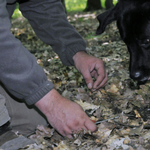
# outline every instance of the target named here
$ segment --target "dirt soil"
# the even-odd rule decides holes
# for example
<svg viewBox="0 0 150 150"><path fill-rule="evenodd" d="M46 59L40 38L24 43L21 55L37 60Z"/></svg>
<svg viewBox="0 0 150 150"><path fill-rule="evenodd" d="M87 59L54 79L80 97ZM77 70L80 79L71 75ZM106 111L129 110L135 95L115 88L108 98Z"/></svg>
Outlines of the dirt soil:
<svg viewBox="0 0 150 150"><path fill-rule="evenodd" d="M87 43L87 49L88 53L101 59L105 62L108 74L108 84L100 91L92 92L88 90L82 75L73 67L64 66L57 55L53 52L51 47L38 39L27 20L22 17L12 21L12 27L11 31L15 36L17 38L21 40L24 46L28 48L31 53L37 58L37 62L42 66L49 79L53 81L57 90L64 96L80 104L92 120L96 121L98 130L94 133L90 133L89 131L83 131L77 134L75 134L73 139L68 139L59 135L53 128L45 128L42 126L38 127L35 134L28 137L35 140L35 144L28 145L20 150L149 150L150 148L150 81L143 85L139 85L129 77L129 69L128 71L130 57L125 44L121 39L115 22L108 26L105 32L99 36L95 36L95 32L98 26L98 21L96 20L96 16L105 10L100 11L73 13L68 13L67 17L69 21L83 37Z"/></svg>

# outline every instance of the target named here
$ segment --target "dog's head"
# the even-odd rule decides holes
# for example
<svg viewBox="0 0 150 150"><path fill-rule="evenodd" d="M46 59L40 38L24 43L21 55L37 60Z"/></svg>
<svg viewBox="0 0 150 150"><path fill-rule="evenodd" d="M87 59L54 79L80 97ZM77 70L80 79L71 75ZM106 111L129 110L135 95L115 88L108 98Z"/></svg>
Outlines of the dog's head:
<svg viewBox="0 0 150 150"><path fill-rule="evenodd" d="M116 6L105 12L97 16L98 21L99 20L100 24L98 28L96 34L100 34L104 32L107 25L116 20L117 22L117 26L119 30L121 38L126 44L128 48L130 55L130 66L129 68L130 72L130 76L131 78L140 82L144 82L148 80L150 80L150 1L148 0L120 0L116 5Z"/></svg>

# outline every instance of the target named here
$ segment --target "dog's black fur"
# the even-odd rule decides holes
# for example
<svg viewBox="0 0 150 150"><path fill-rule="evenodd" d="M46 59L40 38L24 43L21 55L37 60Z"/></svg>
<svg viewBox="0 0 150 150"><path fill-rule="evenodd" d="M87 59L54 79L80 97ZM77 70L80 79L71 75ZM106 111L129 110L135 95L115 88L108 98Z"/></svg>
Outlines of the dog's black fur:
<svg viewBox="0 0 150 150"><path fill-rule="evenodd" d="M130 73L130 77L133 79L143 83L150 79L150 0L120 0L116 5L116 6L105 12L97 16L98 21L99 19L100 25L98 28L96 33L99 34L103 33L105 31L105 27L113 21L117 20L117 26L119 30L122 39L126 44L128 48L130 55L130 68L129 66Z"/></svg>

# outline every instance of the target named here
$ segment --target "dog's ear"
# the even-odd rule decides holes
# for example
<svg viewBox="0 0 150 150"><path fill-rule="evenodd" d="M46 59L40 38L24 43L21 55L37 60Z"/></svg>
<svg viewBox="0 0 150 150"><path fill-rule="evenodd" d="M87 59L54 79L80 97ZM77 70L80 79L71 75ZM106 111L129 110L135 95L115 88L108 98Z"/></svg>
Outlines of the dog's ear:
<svg viewBox="0 0 150 150"><path fill-rule="evenodd" d="M100 24L98 28L97 29L96 34L98 35L104 32L107 25L116 20L116 6L103 13L97 16L97 18Z"/></svg>

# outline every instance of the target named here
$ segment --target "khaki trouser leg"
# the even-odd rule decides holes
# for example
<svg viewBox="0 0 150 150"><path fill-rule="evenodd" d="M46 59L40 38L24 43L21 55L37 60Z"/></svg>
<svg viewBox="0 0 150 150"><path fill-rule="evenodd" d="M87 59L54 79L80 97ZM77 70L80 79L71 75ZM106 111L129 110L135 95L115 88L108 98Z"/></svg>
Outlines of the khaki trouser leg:
<svg viewBox="0 0 150 150"><path fill-rule="evenodd" d="M7 109L5 103L5 97L4 96L0 94L0 126L1 126L9 121L10 119Z"/></svg>
<svg viewBox="0 0 150 150"><path fill-rule="evenodd" d="M6 107L8 111L9 117L10 115L10 126L12 127L13 131L18 131L25 136L27 136L33 133L38 125L42 125L47 126L48 124L45 117L35 108L29 108L25 103L21 102L19 102L10 97L2 87L1 85L0 88L0 94L4 96L5 98L6 103ZM1 108L0 110L0 115L1 113ZM9 118L7 119L8 121L9 119ZM1 103L1 98L0 101Z"/></svg>

